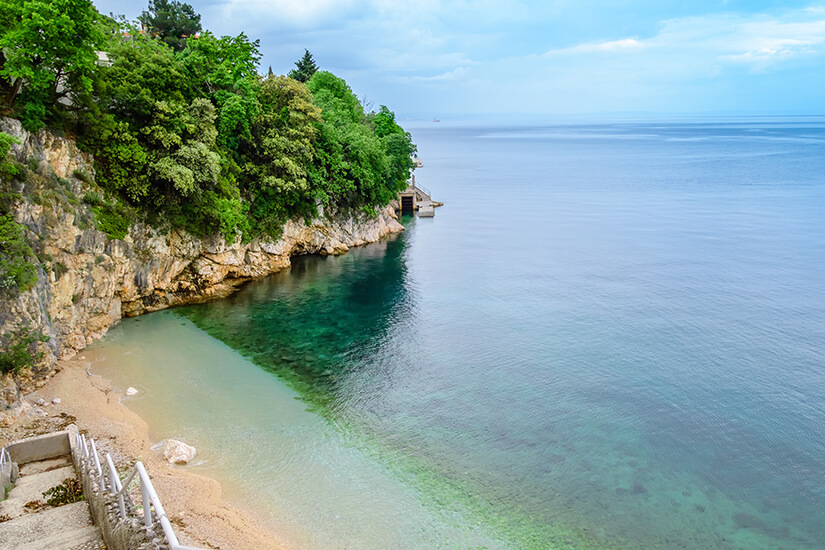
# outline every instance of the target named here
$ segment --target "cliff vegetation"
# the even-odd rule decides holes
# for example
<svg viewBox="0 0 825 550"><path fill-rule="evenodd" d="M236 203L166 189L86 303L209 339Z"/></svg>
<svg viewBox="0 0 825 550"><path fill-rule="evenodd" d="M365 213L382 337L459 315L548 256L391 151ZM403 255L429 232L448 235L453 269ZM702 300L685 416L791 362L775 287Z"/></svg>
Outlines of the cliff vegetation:
<svg viewBox="0 0 825 550"><path fill-rule="evenodd" d="M242 35L218 37L200 27L200 17L190 5L172 0L152 0L138 22L102 16L88 0L0 0L0 116L0 220L0 371L16 378L16 388L48 375L58 357L69 357L102 334L122 317L226 295L244 281L287 267L292 254L317 252L335 254L401 229L387 205L406 184L416 147L387 107L367 111L343 79L318 68L307 50L289 75L259 74L259 42ZM12 397L0 384L0 407Z"/></svg>
<svg viewBox="0 0 825 550"><path fill-rule="evenodd" d="M159 227L182 228L202 236L219 232L230 239L238 232L248 239L263 234L277 237L283 222L296 216L314 217L319 204L331 211L356 208L370 211L389 202L409 177L415 146L387 107L368 113L343 79L317 69L309 51L298 61L290 76L258 75L259 42L242 35L219 37L201 29L200 18L190 5L171 0L152 0L139 21L116 20L100 14L89 0L26 1L0 0L0 94L3 113L20 119L27 131L45 129L74 138L82 150L93 154L99 197L89 196L95 203L96 224L113 237L123 236L125 222L139 215Z"/></svg>

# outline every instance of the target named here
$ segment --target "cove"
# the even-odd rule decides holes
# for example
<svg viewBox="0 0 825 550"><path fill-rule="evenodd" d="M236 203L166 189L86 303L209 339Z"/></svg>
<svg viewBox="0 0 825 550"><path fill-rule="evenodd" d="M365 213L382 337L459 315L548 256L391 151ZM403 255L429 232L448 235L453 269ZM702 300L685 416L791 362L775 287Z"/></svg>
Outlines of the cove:
<svg viewBox="0 0 825 550"><path fill-rule="evenodd" d="M207 391L190 413L219 404L226 393L225 438L245 439L268 455L244 470L248 486L274 494L282 484L315 482L312 467L320 461L339 474L340 485L321 483L293 524L309 526L303 547L384 548L391 532L398 547L816 549L825 542L825 419L825 333L825 277L821 268L825 195L825 123L820 119L632 122L535 126L438 125L414 130L426 164L418 178L447 204L433 219L405 220L406 233L340 257L297 257L291 270L251 284L226 300L124 322L100 346L122 339L152 347L166 337L132 332L163 319L189 331L169 344L180 347L196 334L244 361L221 371L257 372L253 390L234 394L231 372ZM258 429L240 411L268 402L289 403L312 429L295 437L303 446L332 445L331 449L281 457L269 448L271 420ZM325 510L349 489L356 496L349 503L351 529L345 538ZM272 510L272 522L288 517L294 494ZM395 515L372 514L367 502L387 513L402 502L411 507ZM150 376L166 376L192 349ZM198 389L197 365L183 378ZM119 385L136 385L130 376L118 379L106 372ZM207 456L201 469L225 459Z"/></svg>

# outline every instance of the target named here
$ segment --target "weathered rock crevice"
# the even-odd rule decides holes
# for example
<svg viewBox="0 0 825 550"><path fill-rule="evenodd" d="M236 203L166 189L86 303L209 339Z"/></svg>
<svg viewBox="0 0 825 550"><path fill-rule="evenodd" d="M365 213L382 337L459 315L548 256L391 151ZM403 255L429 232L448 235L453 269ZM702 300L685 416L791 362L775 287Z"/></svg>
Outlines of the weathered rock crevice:
<svg viewBox="0 0 825 550"><path fill-rule="evenodd" d="M81 173L93 175L93 158L78 149L72 141L42 131L36 135L26 132L14 119L1 119L0 130L16 137L21 143L12 147L12 153L21 164L37 158L40 162L40 173L57 176L75 198L71 203L57 201L36 203L27 197L17 201L13 209L14 219L26 227L28 240L41 259L37 285L12 300L0 301L0 334L7 334L25 323L51 338L40 347L45 356L24 380L24 387L30 390L52 374L56 360L69 358L103 335L121 319L184 304L198 303L231 295L246 281L265 276L290 266L290 257L299 254L343 254L352 247L374 242L389 234L403 230L392 206L385 208L372 217L360 213L329 218L321 216L311 221L290 221L285 224L281 238L276 241L257 239L244 244L240 238L229 244L219 235L201 238L180 230L163 233L146 224L135 224L124 239L111 239L93 226L91 207L78 200L89 187L74 175ZM5 380L0 387L0 410L17 397L12 380Z"/></svg>

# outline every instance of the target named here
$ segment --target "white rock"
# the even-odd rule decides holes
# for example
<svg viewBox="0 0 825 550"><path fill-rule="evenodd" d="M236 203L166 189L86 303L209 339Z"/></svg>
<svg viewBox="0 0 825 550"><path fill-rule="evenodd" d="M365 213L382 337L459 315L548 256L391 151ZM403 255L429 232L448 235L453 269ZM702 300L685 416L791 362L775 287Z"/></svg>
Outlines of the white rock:
<svg viewBox="0 0 825 550"><path fill-rule="evenodd" d="M42 398L37 399L36 404L39 406L43 406L47 403L45 399L41 397Z"/></svg>
<svg viewBox="0 0 825 550"><path fill-rule="evenodd" d="M170 439L166 441L166 445L164 451L164 457L170 464L185 464L191 461L196 455L196 448L174 439Z"/></svg>
<svg viewBox="0 0 825 550"><path fill-rule="evenodd" d="M38 408L36 409L35 410L35 414L40 417L44 417L48 416L48 413L42 409Z"/></svg>
<svg viewBox="0 0 825 550"><path fill-rule="evenodd" d="M137 389L133 387L128 387L125 392L127 396L133 396L139 393Z"/></svg>
<svg viewBox="0 0 825 550"><path fill-rule="evenodd" d="M61 399L59 398L54 398L52 401L53 404L59 404L61 403Z"/></svg>

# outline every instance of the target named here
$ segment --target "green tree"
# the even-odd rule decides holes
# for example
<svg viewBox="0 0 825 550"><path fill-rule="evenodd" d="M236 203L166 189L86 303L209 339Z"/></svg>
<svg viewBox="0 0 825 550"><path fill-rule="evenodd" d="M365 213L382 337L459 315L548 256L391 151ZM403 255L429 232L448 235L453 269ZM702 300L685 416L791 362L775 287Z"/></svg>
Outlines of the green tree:
<svg viewBox="0 0 825 550"><path fill-rule="evenodd" d="M395 119L395 114L382 104L378 113L372 114L371 120L375 128L375 133L381 140L389 162L391 185L395 185L399 190L406 186L406 182L415 166L411 157L416 153L417 149L413 143L411 135L398 125Z"/></svg>
<svg viewBox="0 0 825 550"><path fill-rule="evenodd" d="M125 121L136 129L149 125L152 119L157 101L171 101L175 102L192 101L191 92L186 67L173 50L162 41L137 33L134 28L126 27L132 38L124 40L119 36L113 37L108 46L109 66L98 69L95 93L89 100L99 104L102 109Z"/></svg>
<svg viewBox="0 0 825 550"><path fill-rule="evenodd" d="M14 107L27 128L33 130L41 128L60 100L71 97L75 92L91 89L91 75L96 68L97 55L104 38L99 26L100 17L90 0L0 0L0 80L7 109Z"/></svg>
<svg viewBox="0 0 825 550"><path fill-rule="evenodd" d="M364 113L362 105L347 84L341 79L327 72L318 71L307 84L313 94L314 102L322 109L323 119L319 129L318 154L312 177L320 198L326 203L346 207L372 207L387 204L403 187L409 172L410 159L403 160L405 148L405 138L387 138L397 134L393 114L387 110L379 116L379 125L387 134L380 138L374 129L374 125ZM392 154L388 154L388 145L392 145Z"/></svg>
<svg viewBox="0 0 825 550"><path fill-rule="evenodd" d="M33 332L27 325L23 325L9 334L3 347L4 351L0 352L0 374L12 374L15 380L17 388L17 398L20 402L21 394L21 376L23 371L32 368L36 362L43 358L44 353L37 350L37 342L45 342L50 339L43 334Z"/></svg>
<svg viewBox="0 0 825 550"><path fill-rule="evenodd" d="M315 198L310 185L309 174L315 155L316 124L322 120L320 110L313 103L311 94L305 85L287 77L275 76L263 79L258 92L259 109L252 125L252 136L243 149L244 158L243 173L244 187L251 204L250 212L259 230L274 236L279 232L281 224L294 214L312 215L316 214Z"/></svg>
<svg viewBox="0 0 825 550"><path fill-rule="evenodd" d="M146 29L177 51L183 50L187 44L187 39L201 31L200 15L196 13L191 5L174 0L150 0L147 10L143 12L139 19Z"/></svg>
<svg viewBox="0 0 825 550"><path fill-rule="evenodd" d="M157 203L176 197L185 198L198 195L202 189L216 187L221 169L221 157L214 149L217 132L214 125L215 117L215 108L207 99L196 99L188 106L181 103L157 102L153 125L141 129L152 149L147 167L153 183L153 191L160 194L156 198Z"/></svg>
<svg viewBox="0 0 825 550"><path fill-rule="evenodd" d="M257 76L256 69L260 60L259 41L251 41L242 33L236 37L225 36L218 38L207 31L201 35L199 39L190 41L180 57L186 71L186 80L190 86L190 97L208 97L218 109L217 121L218 135L218 142L234 153L242 140L250 138L250 124L257 111L256 88Z"/></svg>
<svg viewBox="0 0 825 550"><path fill-rule="evenodd" d="M305 53L302 58L295 62L296 68L289 72L288 77L289 77L300 82L306 83L317 72L318 68L316 65L311 53L305 49Z"/></svg>

